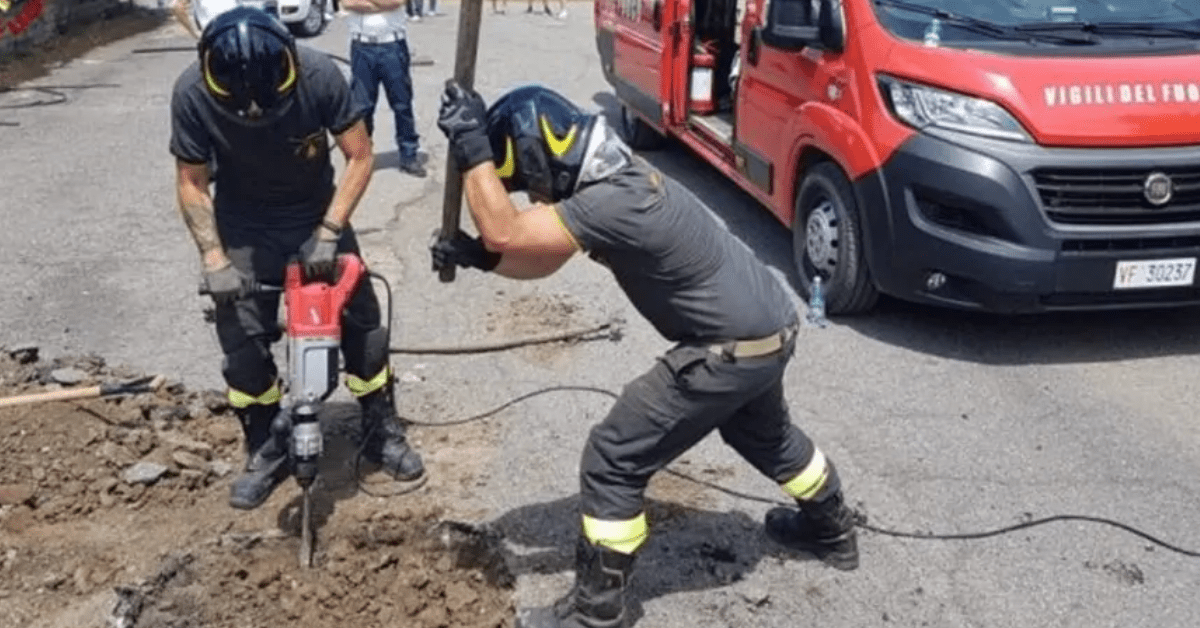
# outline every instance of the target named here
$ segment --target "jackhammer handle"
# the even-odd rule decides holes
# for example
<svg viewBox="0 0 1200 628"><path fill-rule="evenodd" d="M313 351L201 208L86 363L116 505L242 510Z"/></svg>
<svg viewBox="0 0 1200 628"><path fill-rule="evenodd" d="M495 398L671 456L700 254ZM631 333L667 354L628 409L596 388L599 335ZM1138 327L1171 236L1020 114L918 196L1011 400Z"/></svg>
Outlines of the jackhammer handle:
<svg viewBox="0 0 1200 628"><path fill-rule="evenodd" d="M278 292L282 292L283 287L278 285L266 284L256 282L252 282L246 290L246 294L253 295ZM210 296L211 292L202 282L198 287L197 294L201 296Z"/></svg>

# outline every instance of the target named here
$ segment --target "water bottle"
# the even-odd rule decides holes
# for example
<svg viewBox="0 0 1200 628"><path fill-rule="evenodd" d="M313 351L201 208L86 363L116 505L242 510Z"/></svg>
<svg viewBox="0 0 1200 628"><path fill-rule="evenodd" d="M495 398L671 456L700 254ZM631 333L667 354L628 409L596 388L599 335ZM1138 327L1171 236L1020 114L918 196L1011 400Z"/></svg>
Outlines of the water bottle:
<svg viewBox="0 0 1200 628"><path fill-rule="evenodd" d="M924 34L924 46L936 47L940 44L941 26L941 21L935 17L931 21Z"/></svg>
<svg viewBox="0 0 1200 628"><path fill-rule="evenodd" d="M811 293L806 316L806 320L810 325L823 328L827 325L822 279L819 274L814 277L811 289Z"/></svg>

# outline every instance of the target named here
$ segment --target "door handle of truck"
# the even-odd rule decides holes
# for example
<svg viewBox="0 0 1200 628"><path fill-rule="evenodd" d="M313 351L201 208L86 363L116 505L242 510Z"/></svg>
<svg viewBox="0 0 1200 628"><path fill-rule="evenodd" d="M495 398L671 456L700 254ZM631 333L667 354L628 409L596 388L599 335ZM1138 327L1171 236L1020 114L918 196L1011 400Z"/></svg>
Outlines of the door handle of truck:
<svg viewBox="0 0 1200 628"><path fill-rule="evenodd" d="M653 3L652 14L652 25L655 31L660 31L662 26L662 1L656 1Z"/></svg>
<svg viewBox="0 0 1200 628"><path fill-rule="evenodd" d="M751 65L756 65L758 60L759 52L762 41L762 25L757 25L751 30L750 39L747 48L747 62Z"/></svg>

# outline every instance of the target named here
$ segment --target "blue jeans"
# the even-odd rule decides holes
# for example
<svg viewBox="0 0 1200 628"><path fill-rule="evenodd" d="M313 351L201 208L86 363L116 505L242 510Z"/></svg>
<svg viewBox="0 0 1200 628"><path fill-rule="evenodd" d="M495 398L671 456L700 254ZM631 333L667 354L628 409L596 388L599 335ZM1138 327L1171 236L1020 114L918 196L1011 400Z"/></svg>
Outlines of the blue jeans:
<svg viewBox="0 0 1200 628"><path fill-rule="evenodd" d="M419 136L416 131L412 101L413 93L410 70L410 53L405 39L396 42L378 43L351 42L351 63L356 93L368 103L365 120L369 135L373 132L373 117L378 98L379 84L383 84L386 96L395 118L396 143L401 163L416 159L419 146Z"/></svg>

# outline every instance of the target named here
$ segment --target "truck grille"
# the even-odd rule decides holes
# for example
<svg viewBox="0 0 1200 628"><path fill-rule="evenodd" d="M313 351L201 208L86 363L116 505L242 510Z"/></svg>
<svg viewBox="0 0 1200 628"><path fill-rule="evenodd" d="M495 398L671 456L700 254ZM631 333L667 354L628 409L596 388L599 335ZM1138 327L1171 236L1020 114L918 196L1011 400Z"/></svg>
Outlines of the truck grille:
<svg viewBox="0 0 1200 628"><path fill-rule="evenodd" d="M1200 221L1200 167L1107 169L1041 168L1031 173L1047 216L1053 222L1064 224L1105 225L1154 225L1195 221ZM1152 204L1146 199L1144 191L1146 177L1154 172L1161 172L1169 176L1173 183L1173 195L1168 203L1158 206Z"/></svg>

